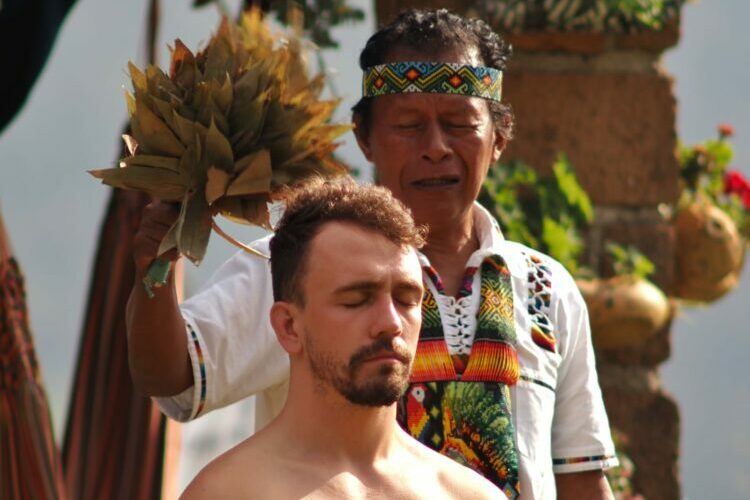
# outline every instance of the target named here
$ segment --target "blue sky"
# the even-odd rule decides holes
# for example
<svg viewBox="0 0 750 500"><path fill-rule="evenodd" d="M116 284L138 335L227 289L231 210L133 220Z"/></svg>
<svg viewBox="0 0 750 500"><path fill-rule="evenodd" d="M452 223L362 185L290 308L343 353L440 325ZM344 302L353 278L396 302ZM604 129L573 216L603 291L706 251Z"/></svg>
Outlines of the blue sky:
<svg viewBox="0 0 750 500"><path fill-rule="evenodd" d="M107 192L84 171L112 165L119 146L118 136L126 115L122 87L127 84L126 62L130 59L143 64L145 1L80 0L66 21L49 62L23 111L0 138L0 204L13 245L27 277L31 320L58 436L62 433L92 261ZM685 309L673 326L673 355L661 368L664 386L679 402L682 419L682 476L686 498L745 499L750 488L750 436L745 427L750 409L750 394L741 371L750 350L750 331L743 316L750 304L750 272L746 272L738 291L703 309ZM674 77L678 106L678 133L687 144L713 136L719 122L729 122L736 127L734 166L750 176L750 68L747 50L750 45L750 32L744 24L750 15L750 2L739 0L707 0L685 6L680 46L665 53L664 66ZM359 82L356 57L373 25L370 17L368 22L336 31L343 48L325 55L344 101L339 112L343 120L357 95ZM216 21L215 9L192 10L188 0L169 3L169 14L161 25L161 61L167 60L165 44L180 36L191 48L207 38ZM188 292L201 282L234 250L214 238L200 270L188 269ZM367 175L370 171L349 135L343 150L344 158ZM236 228L232 233L249 240L260 232Z"/></svg>

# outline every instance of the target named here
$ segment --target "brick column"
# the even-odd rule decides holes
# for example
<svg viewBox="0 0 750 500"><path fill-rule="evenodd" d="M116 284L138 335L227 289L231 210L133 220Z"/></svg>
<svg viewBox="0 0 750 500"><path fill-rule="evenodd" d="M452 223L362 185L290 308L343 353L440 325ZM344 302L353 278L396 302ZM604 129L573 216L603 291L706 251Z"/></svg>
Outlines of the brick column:
<svg viewBox="0 0 750 500"><path fill-rule="evenodd" d="M672 90L672 81L659 64L661 52L678 41L678 31L675 25L661 32L634 35L570 34L521 34L507 36L516 50L505 79L505 94L517 117L516 135L505 155L505 159L519 159L547 174L558 152L565 151L596 207L596 218L589 233L586 259L591 267L606 277L612 273L603 255L604 242L608 240L636 246L655 263L657 271L652 280L668 294L673 290L675 237L672 226L661 217L657 208L661 203L674 204L678 196L678 161L676 156L675 101ZM634 489L651 499L680 499L678 468L679 415L676 403L661 389L657 367L670 356L670 332L668 326L642 347L597 352L600 379L611 423L624 437L623 447L635 464Z"/></svg>

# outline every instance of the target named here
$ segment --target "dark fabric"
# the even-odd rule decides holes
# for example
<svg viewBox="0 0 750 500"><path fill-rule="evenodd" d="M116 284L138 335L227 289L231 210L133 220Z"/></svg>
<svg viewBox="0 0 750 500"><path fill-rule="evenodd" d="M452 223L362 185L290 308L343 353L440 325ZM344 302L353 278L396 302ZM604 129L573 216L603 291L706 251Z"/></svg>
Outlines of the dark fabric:
<svg viewBox="0 0 750 500"><path fill-rule="evenodd" d="M70 498L78 500L116 499L127 500L158 500L161 493L166 424L164 418L150 399L138 393L133 386L128 367L125 316L126 303L133 284L135 270L132 257L132 241L139 224L142 211L149 200L147 195L130 191L113 190L100 236L78 359L73 391L70 402L63 454L66 487Z"/></svg>
<svg viewBox="0 0 750 500"><path fill-rule="evenodd" d="M50 53L60 27L75 0L1 0L0 5L0 72L3 76L0 80L0 133L9 124L25 102Z"/></svg>

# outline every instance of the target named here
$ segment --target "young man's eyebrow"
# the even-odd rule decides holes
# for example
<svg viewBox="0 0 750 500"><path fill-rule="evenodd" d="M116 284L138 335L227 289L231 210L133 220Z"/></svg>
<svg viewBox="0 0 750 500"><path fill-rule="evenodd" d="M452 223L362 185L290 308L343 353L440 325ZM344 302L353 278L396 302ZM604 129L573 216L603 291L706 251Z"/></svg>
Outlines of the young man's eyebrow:
<svg viewBox="0 0 750 500"><path fill-rule="evenodd" d="M378 289L382 286L382 282L374 281L368 281L360 281L347 284L340 287L334 290L334 293L338 294L350 292L363 291L370 291Z"/></svg>
<svg viewBox="0 0 750 500"><path fill-rule="evenodd" d="M403 280L396 285L396 289L407 290L411 290L417 292L422 293L424 288L421 282L414 280Z"/></svg>
<svg viewBox="0 0 750 500"><path fill-rule="evenodd" d="M368 291L377 290L383 286L383 281L375 281L365 280L346 284L334 290L335 295L349 292ZM415 280L400 280L395 286L395 288L404 290L404 289L408 290L421 291L422 287L421 283Z"/></svg>

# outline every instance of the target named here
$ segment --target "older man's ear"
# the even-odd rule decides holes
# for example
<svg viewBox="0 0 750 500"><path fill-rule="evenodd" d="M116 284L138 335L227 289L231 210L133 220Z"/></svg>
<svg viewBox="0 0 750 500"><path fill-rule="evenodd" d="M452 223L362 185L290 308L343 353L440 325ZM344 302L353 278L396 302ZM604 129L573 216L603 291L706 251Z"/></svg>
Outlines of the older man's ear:
<svg viewBox="0 0 750 500"><path fill-rule="evenodd" d="M362 117L356 114L353 118L353 122L354 128L353 132L357 141L359 147L365 157L368 161L372 162L372 151L369 142L369 138L362 124Z"/></svg>
<svg viewBox="0 0 750 500"><path fill-rule="evenodd" d="M497 162L500 158L504 150L507 145L507 140L499 132L495 131L495 142L492 155L492 163Z"/></svg>

